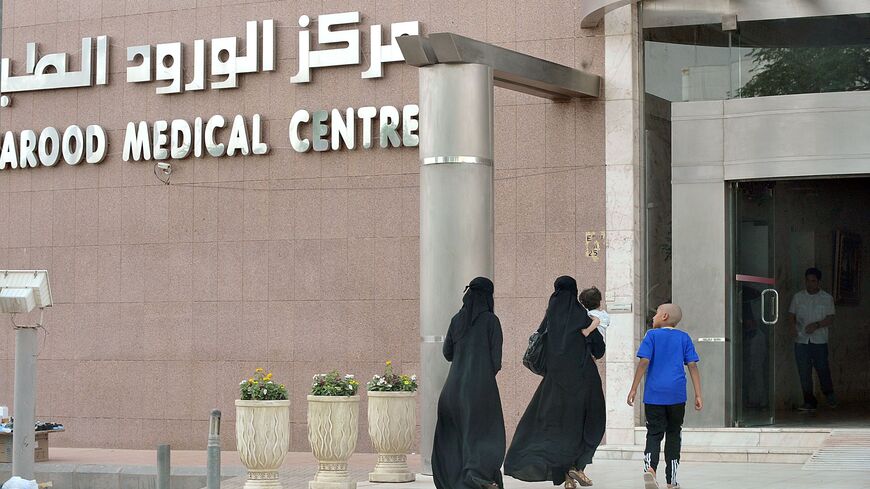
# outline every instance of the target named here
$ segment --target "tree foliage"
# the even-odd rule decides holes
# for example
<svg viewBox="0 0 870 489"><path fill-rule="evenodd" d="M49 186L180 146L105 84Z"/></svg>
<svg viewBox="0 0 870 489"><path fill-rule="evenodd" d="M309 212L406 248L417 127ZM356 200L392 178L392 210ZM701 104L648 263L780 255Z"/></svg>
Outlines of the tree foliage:
<svg viewBox="0 0 870 489"><path fill-rule="evenodd" d="M744 98L753 97L810 93L853 91L870 90L870 47L815 47L811 48L752 48L750 55L757 66L750 71L753 77L739 92L739 96Z"/></svg>

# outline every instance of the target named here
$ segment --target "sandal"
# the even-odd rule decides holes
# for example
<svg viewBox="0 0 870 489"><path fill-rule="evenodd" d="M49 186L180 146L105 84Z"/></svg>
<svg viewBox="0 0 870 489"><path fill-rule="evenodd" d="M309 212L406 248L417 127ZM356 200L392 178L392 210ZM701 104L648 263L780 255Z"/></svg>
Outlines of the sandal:
<svg viewBox="0 0 870 489"><path fill-rule="evenodd" d="M569 477L577 481L578 484L583 487L588 487L593 485L592 480L587 477L583 471L575 470L577 469L573 469L568 472Z"/></svg>
<svg viewBox="0 0 870 489"><path fill-rule="evenodd" d="M573 478L566 474L565 482L564 485L565 489L577 489L577 486Z"/></svg>

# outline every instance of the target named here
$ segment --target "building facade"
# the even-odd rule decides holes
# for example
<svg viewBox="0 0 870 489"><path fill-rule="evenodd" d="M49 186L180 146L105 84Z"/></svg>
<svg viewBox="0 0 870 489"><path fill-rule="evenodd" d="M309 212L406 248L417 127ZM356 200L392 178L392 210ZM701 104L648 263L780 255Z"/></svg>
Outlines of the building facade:
<svg viewBox="0 0 870 489"><path fill-rule="evenodd" d="M687 415L687 426L714 428L789 425L800 396L788 315L790 296L802 288L803 270L813 265L823 270L822 286L835 297L838 317L829 337L832 371L842 407L836 417L818 416L815 426L862 420L856 407L867 394L868 288L868 195L870 10L862 1L588 0L530 2L389 1L385 2L3 1L2 58L12 60L0 115L4 154L15 151L0 173L0 269L48 268L55 298L39 358L38 416L67 424L58 445L147 449L165 441L180 449L203 446L209 410L217 406L232 424L238 382L259 366L272 370L291 392L291 450L307 450L305 395L313 375L333 368L364 379L380 371L386 359L408 374L420 372L420 196L415 119L419 97L417 70L395 59L389 40L398 33L452 32L599 75L604 79L600 98L557 103L496 88L494 116L494 273L496 308L505 332L504 370L498 375L509 438L538 382L520 363L529 333L540 323L555 277L566 274L602 289L612 318L606 359L601 365L608 405L607 445L634 445L644 412L624 403L634 372L634 353L659 302L679 302L701 358L706 410ZM93 52L91 83L46 90L26 75L72 75ZM0 404L12 405L13 333L1 328ZM52 131L66 153L50 166ZM49 53L71 53L62 67ZM225 446L234 445L232 430L224 430ZM360 451L371 448L361 429Z"/></svg>
<svg viewBox="0 0 870 489"><path fill-rule="evenodd" d="M672 300L684 306L684 327L693 336L702 359L705 410L687 415L687 426L707 428L727 427L822 428L866 424L860 405L867 394L866 322L868 277L860 267L868 259L866 215L870 164L866 142L868 73L868 6L861 1L774 2L649 0L580 2L581 26L599 25L631 33L621 41L605 35L605 87L618 86L632 94L630 103L611 103L612 90L606 94L607 169L621 149L634 147L635 182L634 260L618 260L617 242L608 242L608 291L631 282L636 293L616 295L635 299L634 337L624 337L617 348L630 353L640 340L657 304ZM804 288L804 271L812 266L822 271L822 288L833 295L837 314L828 336L828 350L838 410L828 409L809 417L797 413L802 399L794 344L796 335L790 316L793 295ZM630 382L631 359L621 356L625 368L612 364L615 338L608 336L608 444L637 444L644 412L619 404ZM629 280L615 283L613 273L627 262L639 267ZM607 200L608 228L615 211ZM626 124L633 128L616 137Z"/></svg>
<svg viewBox="0 0 870 489"><path fill-rule="evenodd" d="M11 168L0 170L1 227L0 268L48 268L55 299L39 359L38 418L63 422L68 430L56 437L58 445L149 448L164 440L179 448L199 448L204 442L209 410L218 407L231 427L239 381L264 366L289 387L292 404L292 450L307 450L305 397L314 374L333 369L364 379L381 371L387 359L404 372L419 373L419 165L416 147L381 147L379 126L373 129L373 148L365 148L364 107L376 107L375 126L388 106L405 116L418 101L418 70L400 62L382 63L382 78L362 78L372 65L372 26L383 26L383 38L400 23L418 22L420 33L453 32L603 75L603 30L581 28L572 1L550 5L444 1L344 2L89 2L3 1L3 57L12 60L11 76L26 75L27 43L36 42L38 55L69 52L68 70L80 70L82 38L108 36L107 84L87 87L4 93L12 102L0 110L1 130L12 132L19 150L21 133L97 125L105 129L108 151L101 163ZM498 89L495 101L495 244L496 306L505 328L505 371L500 375L507 423L514 427L534 389L534 377L519 360L530 333L540 323L555 277L569 273L581 284L603 286L605 269L604 106L599 99L557 103ZM227 127L216 131L215 143L229 145L235 115L243 116L252 147L255 114L260 114L261 138L269 153L212 157L204 137L201 157L160 160L172 165L168 186L154 156L124 152L128 124L145 121L153 137L156 121L185 120L196 135L196 118L203 118L203 133L213 115L224 115ZM209 50L204 89L158 95L173 79L162 80L157 57L162 44L182 43L183 86L195 81L197 39L214 51L216 39L237 36L238 57L250 52L247 22L256 20L261 51L274 19L274 70L237 74L238 88L215 89L228 76L213 74ZM309 82L291 82L300 72L300 34L311 33L310 53L343 46L321 43L317 27L336 20L318 16L359 11L359 22L342 22L335 30L361 33L360 62L321 68L312 60ZM354 150L342 138L340 150L298 152L293 145L307 139L314 145L313 120L299 124L299 141L288 134L298 111L339 110L342 117L353 107L356 130ZM3 328L0 404L11 406L14 345L12 328ZM141 64L141 58L127 59L128 48L145 45L154 53L153 82L131 82L127 69ZM233 429L223 429L224 447L234 447ZM299 27L301 16L309 16L310 28ZM361 430L360 451L370 446ZM466 284L456 283L457 299Z"/></svg>

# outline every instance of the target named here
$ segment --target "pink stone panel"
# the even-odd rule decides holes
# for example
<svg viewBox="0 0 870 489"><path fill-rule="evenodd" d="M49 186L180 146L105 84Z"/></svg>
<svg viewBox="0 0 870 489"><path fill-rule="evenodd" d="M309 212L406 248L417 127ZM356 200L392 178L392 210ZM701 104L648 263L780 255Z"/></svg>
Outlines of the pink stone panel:
<svg viewBox="0 0 870 489"><path fill-rule="evenodd" d="M88 245L95 245L99 243L99 192L97 188L75 190L75 208L76 244L81 246Z"/></svg>
<svg viewBox="0 0 870 489"><path fill-rule="evenodd" d="M269 186L267 182L246 182L243 198L243 218L244 224L243 228L246 240L264 240L269 238Z"/></svg>
<svg viewBox="0 0 870 489"><path fill-rule="evenodd" d="M290 301L273 301L268 302L267 346L268 350L266 357L270 362L290 362L295 361L295 345L304 334L304 328L296 329L296 324L294 320L294 313L297 303ZM281 382L285 383L289 382L289 378L285 377Z"/></svg>
<svg viewBox="0 0 870 489"><path fill-rule="evenodd" d="M145 277L146 245L123 245L121 249L120 294L120 300L126 302L140 302L144 300L145 296Z"/></svg>
<svg viewBox="0 0 870 489"><path fill-rule="evenodd" d="M31 246L31 218L32 214L31 199L31 192L13 192L9 194L9 209L14 209L15 211L9 213L7 233L8 233L7 244L10 247L16 247L25 248Z"/></svg>
<svg viewBox="0 0 870 489"><path fill-rule="evenodd" d="M191 316L191 360L207 362L217 362L223 357L223 349L218 336L218 325L220 317L220 303L214 302L197 302L192 303Z"/></svg>
<svg viewBox="0 0 870 489"><path fill-rule="evenodd" d="M516 233L517 227L517 180L509 176L515 172L497 171L494 183L495 201L494 205L495 231L496 234L512 234Z"/></svg>
<svg viewBox="0 0 870 489"><path fill-rule="evenodd" d="M169 241L176 242L191 242L193 238L194 220L194 196L195 188L188 186L170 186L168 196L168 235Z"/></svg>
<svg viewBox="0 0 870 489"><path fill-rule="evenodd" d="M585 170L566 169L550 170L545 178L546 206L546 231L550 233L573 232L575 228L575 196L574 191L575 185L575 174L584 174Z"/></svg>
<svg viewBox="0 0 870 489"><path fill-rule="evenodd" d="M309 300L316 300L321 298L322 278L320 274L322 257L321 245L319 241L311 240L300 240L295 242L296 246L294 252L294 274L295 278L294 289L294 299L298 301Z"/></svg>
<svg viewBox="0 0 870 489"><path fill-rule="evenodd" d="M123 240L123 193L122 189L115 187L100 188L98 195L98 240L99 244L120 244Z"/></svg>
<svg viewBox="0 0 870 489"><path fill-rule="evenodd" d="M495 269L494 274L495 298L508 297L512 297L516 294L517 280L517 256L516 235L512 234L496 234L494 240Z"/></svg>
<svg viewBox="0 0 870 489"><path fill-rule="evenodd" d="M541 197L545 195L547 178L545 174L533 174L530 176L520 176L516 178L517 233L539 232L545 231L546 205L546 201Z"/></svg>
<svg viewBox="0 0 870 489"><path fill-rule="evenodd" d="M299 154L290 148L287 130L293 111L406 104L419 101L417 69L396 63L384 65L385 79L364 81L359 75L370 59L364 53L362 66L314 69L311 84L289 84L297 69L297 17L356 9L347 0L247 3L201 0L118 1L42 0L5 5L4 24L23 27L4 30L4 48L19 59L27 41L38 40L42 52L69 51L77 67L75 49L83 35L111 35L110 84L99 87L15 95L12 108L0 111L0 126L14 130L99 122L109 132L110 150L105 162L0 173L0 205L21 211L0 214L0 263L22 267L45 266L50 270L55 305L41 361L40 413L69 424L70 432L57 437L55 445L149 449L165 441L177 448L202 448L207 430L207 413L214 406L224 411L224 444L234 446L233 426L239 381L263 365L288 385L291 402L291 450L308 450L305 398L313 375L336 368L356 374L363 383L390 358L400 369L419 374L419 165L415 149L379 149ZM495 122L495 258L496 306L505 335L505 368L499 376L509 435L539 380L519 364L530 331L538 325L556 274L573 273L582 285L603 284L604 264L585 257L585 232L604 229L604 103L592 99L559 104L497 88ZM420 19L424 32L452 31L600 74L604 70L602 29L581 30L571 0L471 2L452 0L413 0L362 4L364 41L371 24ZM279 61L275 72L240 75L240 89L161 96L153 92L161 83L127 84L125 46L151 42L182 41L244 34L244 20L275 18ZM259 112L271 153L263 156L189 159L173 163L172 185L164 186L153 176L153 162L123 162L120 155L127 121L244 115L249 122ZM8 346L0 358L0 397L11 399L11 385L3 380L12 352ZM359 451L371 450L363 422ZM184 64L189 69L193 62L186 49Z"/></svg>
<svg viewBox="0 0 870 489"><path fill-rule="evenodd" d="M52 236L53 220L52 216L53 206L53 193L49 191L31 193L31 210L30 214L31 224L31 228L30 233L32 242L34 246L51 246L53 243Z"/></svg>

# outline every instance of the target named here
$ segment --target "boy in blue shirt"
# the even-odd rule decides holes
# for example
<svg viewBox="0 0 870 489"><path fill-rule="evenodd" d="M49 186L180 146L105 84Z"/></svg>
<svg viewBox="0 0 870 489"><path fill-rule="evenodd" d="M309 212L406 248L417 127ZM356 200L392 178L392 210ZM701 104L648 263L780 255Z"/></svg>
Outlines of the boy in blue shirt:
<svg viewBox="0 0 870 489"><path fill-rule="evenodd" d="M679 489L677 478L681 445L681 429L684 418L687 398L685 369L687 365L695 392L695 410L701 410L703 406L699 371L697 365L699 357L688 333L675 329L682 317L681 309L676 304L661 304L653 320L653 329L648 331L639 348L636 356L640 359L627 401L633 407L638 385L646 372L644 396L647 432L644 465L645 489L657 489L656 472L660 455L662 439L667 435L665 443L666 477L668 489Z"/></svg>

